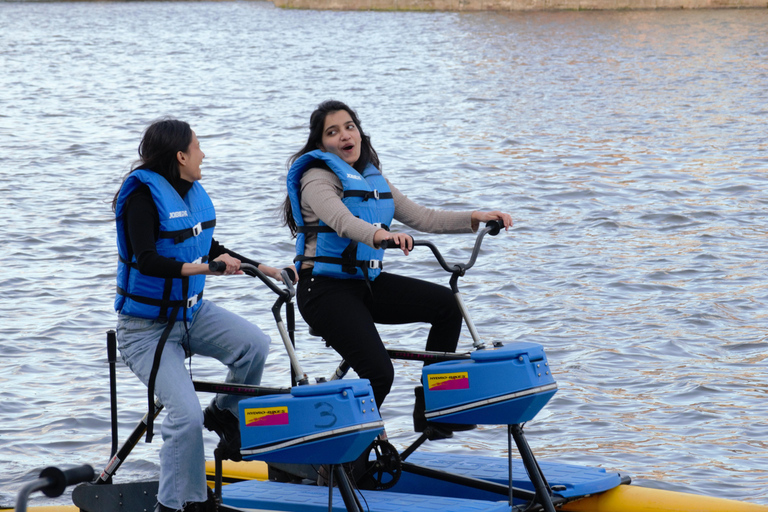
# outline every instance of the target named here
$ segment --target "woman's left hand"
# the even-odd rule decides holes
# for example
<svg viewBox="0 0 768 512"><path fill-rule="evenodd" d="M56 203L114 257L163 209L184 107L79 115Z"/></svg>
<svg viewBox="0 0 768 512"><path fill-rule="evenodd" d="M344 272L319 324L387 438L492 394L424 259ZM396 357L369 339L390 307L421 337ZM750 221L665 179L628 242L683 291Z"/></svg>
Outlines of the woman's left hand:
<svg viewBox="0 0 768 512"><path fill-rule="evenodd" d="M244 274L240 268L241 261L225 253L214 259L214 261L218 261L222 262L226 264L226 269L219 275L235 275Z"/></svg>
<svg viewBox="0 0 768 512"><path fill-rule="evenodd" d="M488 222L494 220L501 220L506 231L513 225L513 221L511 215L500 211L495 210L495 211L486 212L480 211L473 211L471 216L472 222L472 230L477 232L480 222Z"/></svg>

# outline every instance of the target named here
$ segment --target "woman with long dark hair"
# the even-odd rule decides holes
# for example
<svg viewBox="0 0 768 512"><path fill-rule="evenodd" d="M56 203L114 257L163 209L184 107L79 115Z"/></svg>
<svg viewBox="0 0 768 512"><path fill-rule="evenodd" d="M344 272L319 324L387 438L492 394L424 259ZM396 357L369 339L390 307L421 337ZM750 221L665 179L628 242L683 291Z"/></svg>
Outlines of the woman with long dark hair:
<svg viewBox="0 0 768 512"><path fill-rule="evenodd" d="M432 324L425 347L429 351L455 352L460 333L462 316L450 288L382 271L383 252L379 245L385 240L398 244L406 256L413 247L411 235L389 231L389 227L393 218L414 229L432 233L456 233L476 231L482 221L501 220L507 230L513 224L510 215L497 211L450 211L425 208L409 200L381 174L379 158L354 111L340 101L329 100L321 103L311 115L309 136L303 148L290 158L287 180L288 195L283 207L283 219L296 237L296 265L301 277L297 298L300 312L307 323L350 364L359 376L370 380L379 408L389 391L394 377L393 367L374 323L393 324L424 322Z"/></svg>
<svg viewBox="0 0 768 512"><path fill-rule="evenodd" d="M163 443L160 453L160 481L156 511L209 511L202 427L215 431L221 438L218 449L224 458L239 459L238 396L218 394L203 412L185 364L185 358L198 354L216 358L228 367L227 383L259 384L268 352L270 339L256 325L202 298L206 275L242 274L240 263L245 262L258 266L267 275L280 280L278 269L257 263L227 249L213 239L215 212L211 200L199 182L204 154L195 133L185 121L162 119L151 124L145 131L139 147L140 159L123 181L113 201L116 222L119 259L115 308L118 313L117 336L120 352L125 363L148 387L149 410L153 411L155 394L168 412L161 426ZM221 272L209 271L209 261L222 261L227 267ZM147 440L151 441L153 429L150 413Z"/></svg>

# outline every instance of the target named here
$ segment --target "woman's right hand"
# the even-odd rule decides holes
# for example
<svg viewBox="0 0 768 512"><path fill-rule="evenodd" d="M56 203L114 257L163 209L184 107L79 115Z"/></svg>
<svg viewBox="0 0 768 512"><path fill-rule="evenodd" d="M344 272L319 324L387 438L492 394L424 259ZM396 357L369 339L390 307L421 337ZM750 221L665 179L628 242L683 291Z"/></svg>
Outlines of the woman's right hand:
<svg viewBox="0 0 768 512"><path fill-rule="evenodd" d="M390 232L384 229L378 229L374 235L374 244L376 248L380 247L382 241L387 240L398 246L403 251L404 255L408 255L413 248L413 238L409 235L402 233L396 233Z"/></svg>

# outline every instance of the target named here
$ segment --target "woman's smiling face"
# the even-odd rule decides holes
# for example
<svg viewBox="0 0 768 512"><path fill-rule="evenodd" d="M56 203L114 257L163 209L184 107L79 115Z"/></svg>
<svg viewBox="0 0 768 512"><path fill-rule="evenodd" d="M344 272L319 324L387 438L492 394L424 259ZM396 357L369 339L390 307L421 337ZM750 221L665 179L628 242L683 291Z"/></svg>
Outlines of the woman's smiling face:
<svg viewBox="0 0 768 512"><path fill-rule="evenodd" d="M340 110L327 114L325 121L322 142L319 148L323 151L335 154L352 167L360 157L361 149L361 136L357 126L353 121L351 115L345 110Z"/></svg>

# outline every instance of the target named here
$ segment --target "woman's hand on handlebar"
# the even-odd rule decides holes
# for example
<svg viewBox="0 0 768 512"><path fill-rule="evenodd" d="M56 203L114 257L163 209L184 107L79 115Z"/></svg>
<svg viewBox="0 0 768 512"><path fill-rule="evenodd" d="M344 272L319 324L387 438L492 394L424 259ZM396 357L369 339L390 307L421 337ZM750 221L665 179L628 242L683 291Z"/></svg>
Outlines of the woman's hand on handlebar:
<svg viewBox="0 0 768 512"><path fill-rule="evenodd" d="M513 225L513 221L511 215L500 211L492 211L488 212L478 211L473 211L471 217L472 230L477 231L481 222L488 222L494 220L498 220L502 222L506 231Z"/></svg>
<svg viewBox="0 0 768 512"><path fill-rule="evenodd" d="M374 235L374 244L377 248L380 246L382 241L387 240L389 244L398 246L406 256L413 248L413 238L409 235L402 233L395 233L387 231L383 229L379 229Z"/></svg>
<svg viewBox="0 0 768 512"><path fill-rule="evenodd" d="M280 269L263 264L260 264L258 268L261 272L275 280L282 283L283 279L281 273L284 269ZM285 269L290 269L289 275L292 275L294 279L292 284L296 284L298 281L298 276L295 272L295 269L292 267L286 267Z"/></svg>
<svg viewBox="0 0 768 512"><path fill-rule="evenodd" d="M218 261L223 263L227 266L223 271L215 272L208 272L212 275L236 275L243 274L242 270L240 270L240 266L241 262L239 259L233 257L228 254L223 254L219 256L213 261Z"/></svg>

